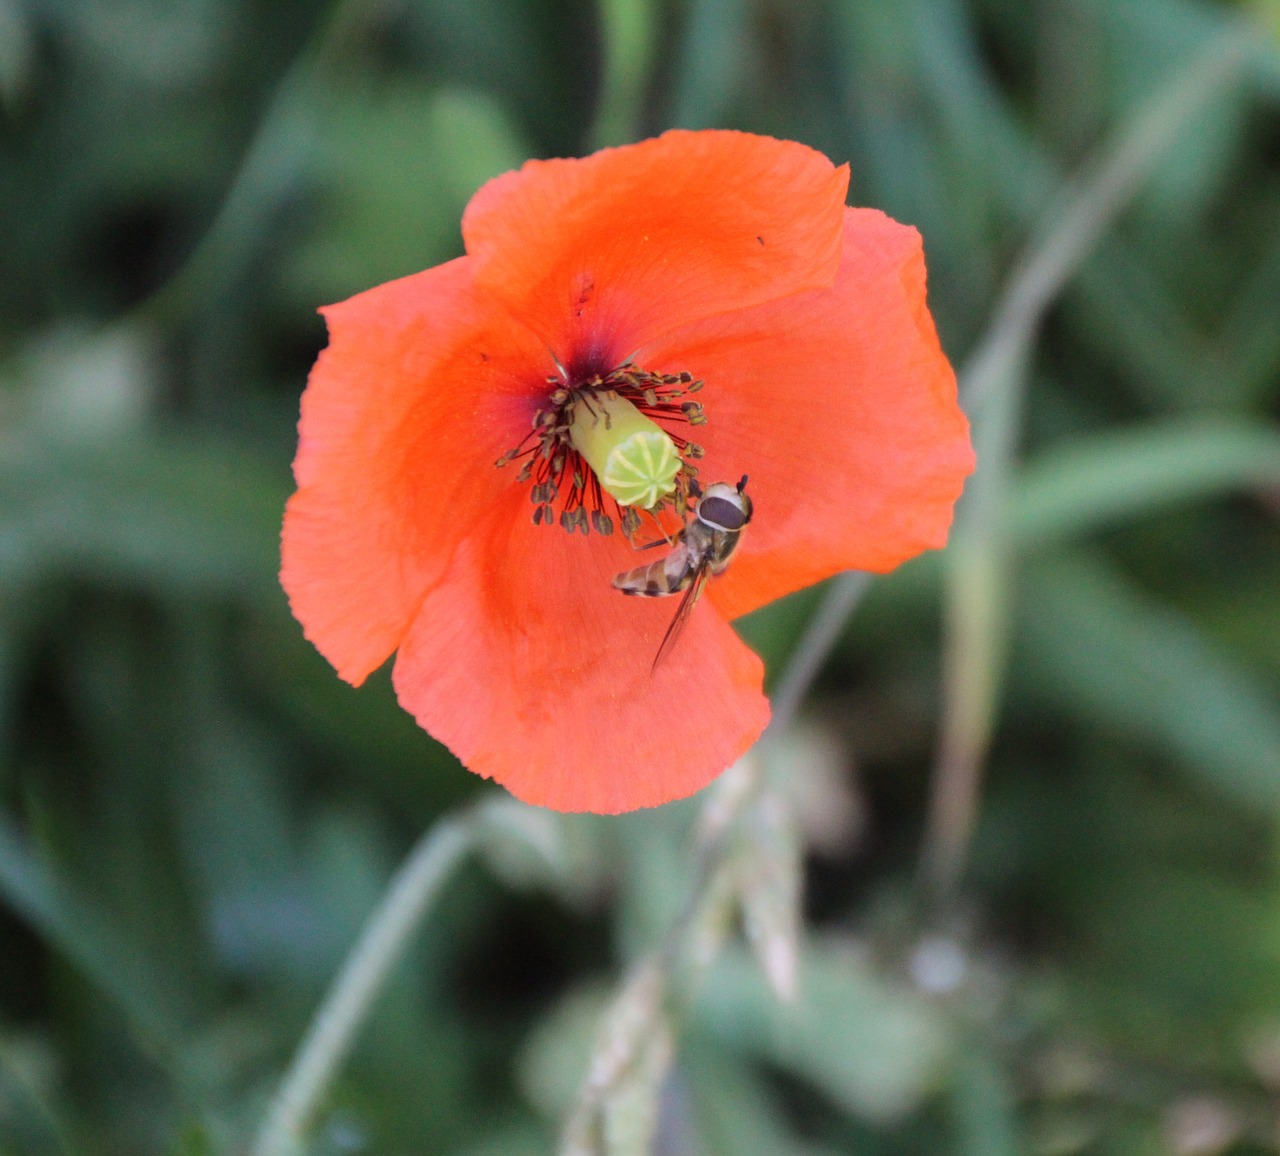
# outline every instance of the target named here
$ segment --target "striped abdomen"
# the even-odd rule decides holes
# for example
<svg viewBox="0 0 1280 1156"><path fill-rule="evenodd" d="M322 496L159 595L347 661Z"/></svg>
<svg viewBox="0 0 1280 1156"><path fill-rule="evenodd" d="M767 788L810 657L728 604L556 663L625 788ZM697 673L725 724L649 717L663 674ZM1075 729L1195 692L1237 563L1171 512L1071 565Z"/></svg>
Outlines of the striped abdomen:
<svg viewBox="0 0 1280 1156"><path fill-rule="evenodd" d="M682 539L670 553L644 566L616 575L613 579L613 586L628 595L648 597L663 597L685 590L693 580L698 568L688 544Z"/></svg>

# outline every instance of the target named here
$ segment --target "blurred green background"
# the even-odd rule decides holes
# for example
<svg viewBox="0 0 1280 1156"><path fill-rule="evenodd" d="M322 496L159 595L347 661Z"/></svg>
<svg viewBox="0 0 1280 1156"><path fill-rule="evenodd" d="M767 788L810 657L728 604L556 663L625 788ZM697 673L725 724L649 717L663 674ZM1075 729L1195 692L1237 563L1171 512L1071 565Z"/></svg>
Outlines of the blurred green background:
<svg viewBox="0 0 1280 1156"><path fill-rule="evenodd" d="M276 584L277 544L301 388L325 335L315 307L458 254L461 207L480 182L533 156L570 155L677 126L730 126L799 139L852 166L851 202L879 206L925 234L933 311L957 366L980 344L1019 251L1069 196L1066 182L1213 41L1234 27L1247 46L1236 73L1196 110L1050 310L1012 408L1009 468L992 474L1000 527L966 534L1001 563L993 592L929 556L872 586L770 767L805 845L804 1015L780 1009L746 953L733 947L684 1002L675 1068L662 1085L655 1152L673 1154L1248 1154L1280 1151L1280 246L1280 6L1157 0L378 0L0 0L0 1155L243 1153L308 1020L398 861L433 820L488 791L399 712L384 673L354 692L304 642ZM553 1150L606 995L626 964L655 946L688 892L695 801L618 819L555 820L548 873L529 857L481 854L454 873L363 1032L314 1129L312 1152L520 1156ZM1003 666L1002 693L965 872L931 899L918 882L940 718ZM816 600L807 591L742 624L775 676ZM940 675L943 623L963 633L984 605L988 650Z"/></svg>

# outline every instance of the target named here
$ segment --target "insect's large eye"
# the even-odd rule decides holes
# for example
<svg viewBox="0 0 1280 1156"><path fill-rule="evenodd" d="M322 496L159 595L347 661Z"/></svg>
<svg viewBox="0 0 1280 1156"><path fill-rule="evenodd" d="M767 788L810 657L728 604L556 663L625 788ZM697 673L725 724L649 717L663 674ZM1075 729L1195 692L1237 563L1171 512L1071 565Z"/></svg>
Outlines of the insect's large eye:
<svg viewBox="0 0 1280 1156"><path fill-rule="evenodd" d="M717 529L730 532L740 530L745 526L749 516L748 510L738 500L711 494L701 500L696 514L700 520ZM738 497L735 492L734 499Z"/></svg>

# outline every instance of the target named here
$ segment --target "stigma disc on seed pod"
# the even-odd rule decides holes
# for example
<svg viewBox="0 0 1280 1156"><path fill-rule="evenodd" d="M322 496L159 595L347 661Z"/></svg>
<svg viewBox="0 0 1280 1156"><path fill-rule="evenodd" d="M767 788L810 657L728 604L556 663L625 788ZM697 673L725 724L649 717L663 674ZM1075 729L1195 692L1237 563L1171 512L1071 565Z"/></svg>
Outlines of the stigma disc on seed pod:
<svg viewBox="0 0 1280 1156"><path fill-rule="evenodd" d="M581 397L573 403L570 440L595 473L603 489L621 505L649 509L675 490L675 481L683 464L671 437L626 399L611 391Z"/></svg>

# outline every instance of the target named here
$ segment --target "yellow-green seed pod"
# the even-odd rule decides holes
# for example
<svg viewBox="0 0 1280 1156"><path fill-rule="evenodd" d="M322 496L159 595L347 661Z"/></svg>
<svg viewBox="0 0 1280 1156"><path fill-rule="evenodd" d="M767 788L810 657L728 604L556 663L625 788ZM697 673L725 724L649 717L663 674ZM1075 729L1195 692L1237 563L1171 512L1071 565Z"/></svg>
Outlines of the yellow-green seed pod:
<svg viewBox="0 0 1280 1156"><path fill-rule="evenodd" d="M604 489L622 505L649 509L675 490L675 479L683 464L670 436L626 399L611 391L576 400L572 408L572 422L569 432L573 445L592 468Z"/></svg>

